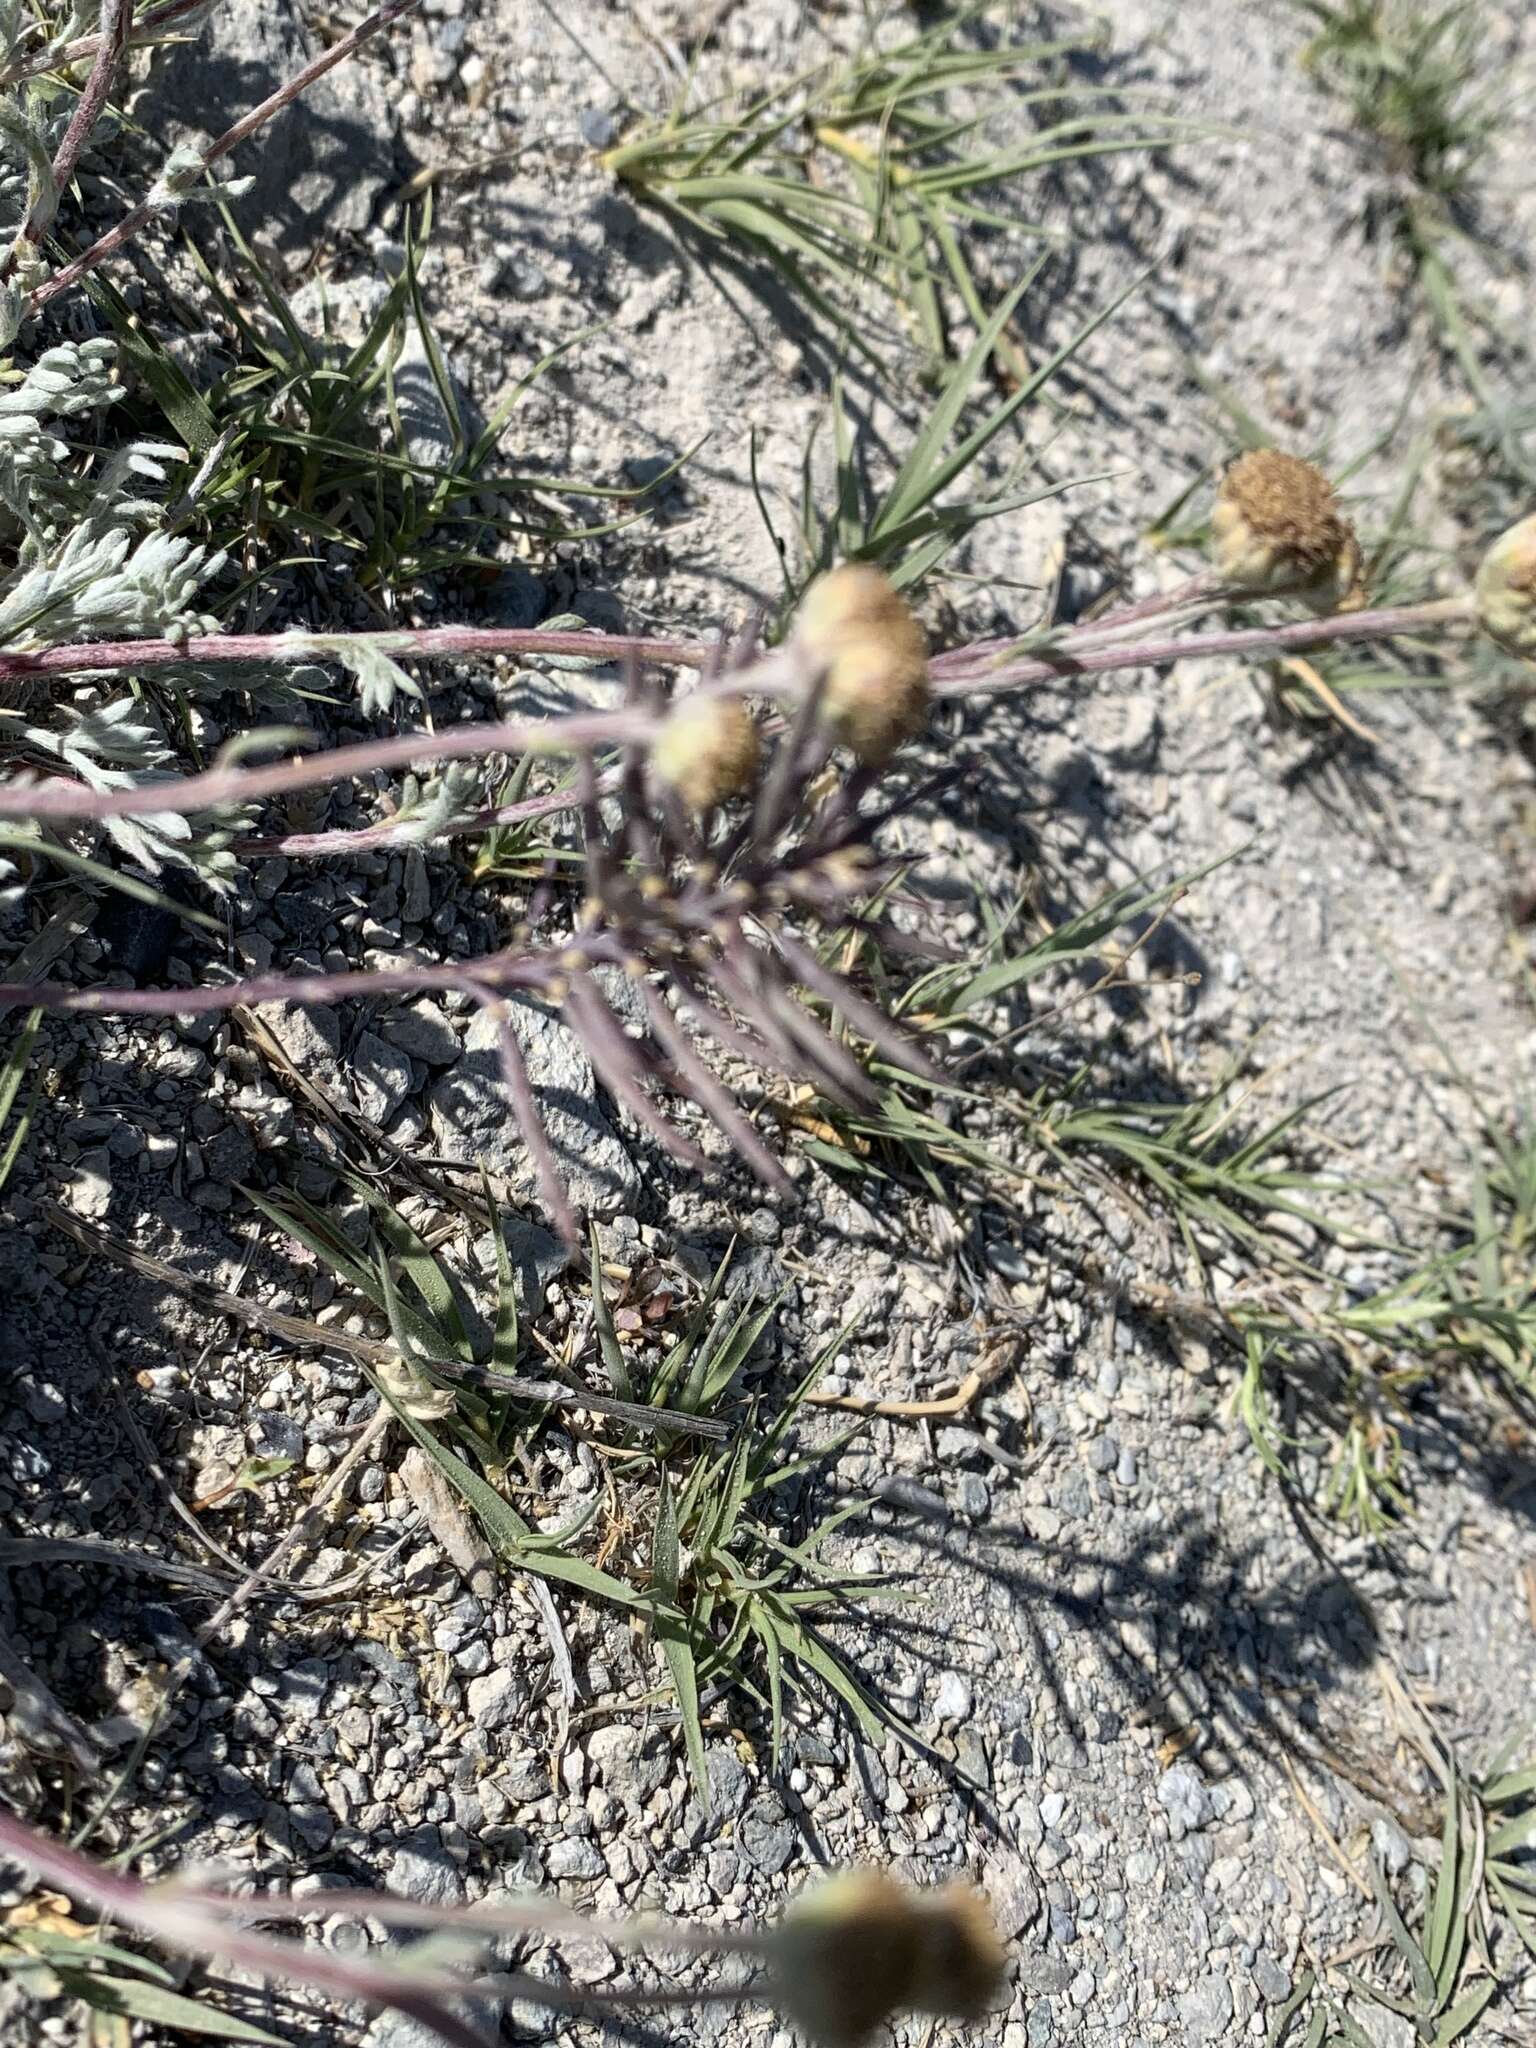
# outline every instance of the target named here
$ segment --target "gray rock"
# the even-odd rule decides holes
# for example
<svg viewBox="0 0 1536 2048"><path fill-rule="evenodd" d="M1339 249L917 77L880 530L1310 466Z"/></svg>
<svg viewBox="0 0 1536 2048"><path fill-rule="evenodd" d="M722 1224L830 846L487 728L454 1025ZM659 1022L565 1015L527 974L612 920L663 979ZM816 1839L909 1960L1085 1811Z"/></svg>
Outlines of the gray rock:
<svg viewBox="0 0 1536 2048"><path fill-rule="evenodd" d="M607 1866L599 1850L589 1839L567 1838L553 1843L547 1852L546 1865L549 1876L554 1879L596 1879L606 1875Z"/></svg>
<svg viewBox="0 0 1536 2048"><path fill-rule="evenodd" d="M570 1252L560 1239L551 1232L508 1211L501 1218L502 1237L515 1282L520 1312L531 1317L542 1308L548 1287L570 1264ZM495 1240L487 1235L475 1243L475 1256L483 1272L496 1272Z"/></svg>
<svg viewBox="0 0 1536 2048"><path fill-rule="evenodd" d="M1193 1831L1205 1825L1214 1817L1214 1809L1209 1790L1202 1776L1188 1764L1176 1764L1164 1771L1157 1784L1157 1798L1172 1823L1185 1830Z"/></svg>
<svg viewBox="0 0 1536 2048"><path fill-rule="evenodd" d="M943 1721L963 1721L969 1718L972 1707L972 1693L969 1681L962 1673L950 1670L941 1675L934 1699L934 1714L936 1719Z"/></svg>
<svg viewBox="0 0 1536 2048"><path fill-rule="evenodd" d="M671 1760L664 1741L659 1735L645 1736L640 1729L622 1722L596 1728L585 1742L587 1764L608 1790L620 1798L641 1803L657 1790L668 1775Z"/></svg>
<svg viewBox="0 0 1536 2048"><path fill-rule="evenodd" d="M314 1720L319 1716L332 1675L327 1665L317 1657L294 1663L280 1677L280 1691L284 1707L288 1714L304 1720Z"/></svg>
<svg viewBox="0 0 1536 2048"><path fill-rule="evenodd" d="M307 1007L291 1003L258 1006L256 1014L269 1029L294 1066L311 1078L336 1072L340 1046L340 1026L335 1011L327 1007Z"/></svg>
<svg viewBox="0 0 1536 2048"><path fill-rule="evenodd" d="M597 1101L596 1083L589 1060L571 1032L543 1006L519 998L510 1004L510 1023L520 1046L551 1149L575 1207L601 1217L632 1208L640 1193L639 1173ZM483 1158L490 1171L508 1177L519 1199L537 1200L539 1189L533 1162L523 1141L502 1078L494 1017L482 1010L472 1023L462 1056L433 1088L430 1107L436 1144L446 1157L471 1166Z"/></svg>
<svg viewBox="0 0 1536 2048"><path fill-rule="evenodd" d="M778 1798L769 1792L759 1796L742 1816L737 1832L738 1845L742 1855L760 1874L772 1876L783 1870L794 1850L795 1830Z"/></svg>
<svg viewBox="0 0 1536 2048"><path fill-rule="evenodd" d="M1006 1939L1017 1939L1038 1915L1041 1904L1040 1892L1028 1867L1017 1850L1001 1844L987 1861L985 1890L994 1908L999 1929Z"/></svg>
<svg viewBox="0 0 1536 2048"><path fill-rule="evenodd" d="M400 1473L409 1497L419 1508L428 1529L476 1594L488 1597L495 1584L494 1556L477 1524L473 1522L436 1464L415 1446L402 1459Z"/></svg>
<svg viewBox="0 0 1536 2048"><path fill-rule="evenodd" d="M947 1519L949 1512L946 1502L935 1491L904 1475L887 1473L880 1476L875 1482L874 1491L878 1498L894 1506L932 1519Z"/></svg>
<svg viewBox="0 0 1536 2048"><path fill-rule="evenodd" d="M1212 2042L1220 2039L1232 2018L1233 2000L1230 1983L1225 1976L1213 1975L1197 1982L1177 2000L1178 2010L1189 2041L1196 2043Z"/></svg>
<svg viewBox="0 0 1536 2048"><path fill-rule="evenodd" d="M1388 1875L1400 1875L1408 1866L1412 1853L1411 1846L1404 1832L1396 1823L1386 1816L1378 1816L1372 1820L1370 1829L1372 1845Z"/></svg>
<svg viewBox="0 0 1536 2048"><path fill-rule="evenodd" d="M454 1026L444 1012L432 1001L421 999L389 1011L379 1020L379 1034L392 1045L432 1066L450 1066L460 1055L460 1041Z"/></svg>
<svg viewBox="0 0 1536 2048"><path fill-rule="evenodd" d="M454 467L457 448L476 430L471 418L473 407L467 393L450 371L448 383L458 417L450 417L419 331L413 322L407 330L394 369L394 387L409 458L426 467L443 470Z"/></svg>
<svg viewBox="0 0 1536 2048"><path fill-rule="evenodd" d="M746 1770L736 1750L728 1744L718 1743L709 1746L706 1755L706 1766L710 1789L712 1813L717 1818L737 1815L746 1804L750 1789Z"/></svg>
<svg viewBox="0 0 1536 2048"><path fill-rule="evenodd" d="M1264 1951L1255 1958L1252 1970L1253 1983L1267 2003L1281 2003L1291 1995L1292 1977L1277 1960Z"/></svg>
<svg viewBox="0 0 1536 2048"><path fill-rule="evenodd" d="M462 1875L444 1845L436 1826L421 1826L412 1830L396 1848L387 1873L388 1888L420 1903L434 1905L455 1905L463 1902L464 1888Z"/></svg>
<svg viewBox="0 0 1536 2048"><path fill-rule="evenodd" d="M526 1691L517 1675L507 1667L499 1667L471 1680L465 1690L468 1710L477 1727L484 1730L496 1729L517 1722L528 1704Z"/></svg>
<svg viewBox="0 0 1536 2048"><path fill-rule="evenodd" d="M258 144L242 152L236 169L255 178L254 187L233 205L248 227L260 229L283 246L311 247L319 233L357 232L366 228L379 193L394 178L392 102L381 72L368 62L355 62L317 81L264 127ZM137 111L163 147L193 135L217 136L304 66L321 48L296 0L229 0L212 30L159 50Z"/></svg>
<svg viewBox="0 0 1536 2048"><path fill-rule="evenodd" d="M424 854L420 846L411 846L405 853L400 915L407 925L424 923L432 910L432 891ZM434 1012L440 1019L442 1012Z"/></svg>
<svg viewBox="0 0 1536 2048"><path fill-rule="evenodd" d="M359 1035L352 1052L352 1084L361 1113L377 1126L388 1124L407 1098L411 1087L411 1064L406 1054L369 1030Z"/></svg>

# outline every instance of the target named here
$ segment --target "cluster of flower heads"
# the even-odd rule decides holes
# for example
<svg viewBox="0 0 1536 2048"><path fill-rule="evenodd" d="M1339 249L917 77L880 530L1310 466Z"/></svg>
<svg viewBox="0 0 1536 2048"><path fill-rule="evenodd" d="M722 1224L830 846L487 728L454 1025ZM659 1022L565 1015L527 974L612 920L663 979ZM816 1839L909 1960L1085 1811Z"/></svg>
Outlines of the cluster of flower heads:
<svg viewBox="0 0 1536 2048"><path fill-rule="evenodd" d="M788 654L810 680L809 717L825 745L845 746L865 768L877 769L922 728L929 702L927 648L921 624L883 572L870 564L846 563L814 581L801 604ZM695 813L707 812L732 797L745 795L757 785L764 758L758 726L741 698L696 693L681 700L669 716L651 752L653 773Z"/></svg>

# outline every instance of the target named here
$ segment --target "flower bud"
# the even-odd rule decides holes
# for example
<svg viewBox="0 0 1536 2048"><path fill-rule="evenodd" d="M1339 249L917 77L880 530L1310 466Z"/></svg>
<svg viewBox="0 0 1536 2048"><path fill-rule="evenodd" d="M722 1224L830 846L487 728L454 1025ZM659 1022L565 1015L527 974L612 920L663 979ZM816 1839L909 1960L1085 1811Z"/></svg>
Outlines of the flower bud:
<svg viewBox="0 0 1536 2048"><path fill-rule="evenodd" d="M918 621L882 571L871 564L845 564L819 577L807 591L796 622L795 639L804 658L826 677L820 704L821 721L834 738L870 765L881 765L923 726L928 704L928 676L925 639Z"/></svg>
<svg viewBox="0 0 1536 2048"><path fill-rule="evenodd" d="M898 2012L915 2011L941 2018L974 2019L985 2010L1006 1968L1006 1956L983 1900L964 1883L913 1891L876 1871L854 1869L817 1885L789 1909L774 1938L776 1990L791 2018L819 2048L855 2048Z"/></svg>
<svg viewBox="0 0 1536 2048"><path fill-rule="evenodd" d="M1536 661L1536 513L1532 513L1503 533L1485 553L1476 575L1474 587L1478 618L1485 631L1510 653Z"/></svg>
<svg viewBox="0 0 1536 2048"><path fill-rule="evenodd" d="M696 693L683 699L668 715L652 746L651 765L660 780L675 790L688 807L699 814L751 788L759 772L760 744L757 726L741 698Z"/></svg>
<svg viewBox="0 0 1536 2048"><path fill-rule="evenodd" d="M1256 592L1297 595L1321 610L1357 610L1365 601L1362 558L1355 534L1340 510L1332 487L1318 467L1274 448L1246 452L1233 463L1223 479L1212 518L1216 568L1224 581L1237 588Z"/></svg>

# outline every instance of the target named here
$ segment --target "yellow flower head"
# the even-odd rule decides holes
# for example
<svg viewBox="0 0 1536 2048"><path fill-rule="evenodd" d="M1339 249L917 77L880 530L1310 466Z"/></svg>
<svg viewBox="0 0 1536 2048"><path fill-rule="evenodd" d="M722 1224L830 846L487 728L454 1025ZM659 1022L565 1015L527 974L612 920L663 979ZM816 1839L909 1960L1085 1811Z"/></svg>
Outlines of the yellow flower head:
<svg viewBox="0 0 1536 2048"><path fill-rule="evenodd" d="M1224 582L1242 590L1300 596L1320 610L1356 610L1365 600L1361 579L1363 566L1358 541L1325 475L1312 464L1276 449L1259 449L1240 455L1223 478L1212 519L1216 567Z"/></svg>
<svg viewBox="0 0 1536 2048"><path fill-rule="evenodd" d="M805 594L795 626L795 641L808 663L826 676L819 713L828 732L865 762L878 767L923 726L928 704L928 676L925 638L918 621L882 571L870 564L845 564L819 577Z"/></svg>
<svg viewBox="0 0 1536 2048"><path fill-rule="evenodd" d="M694 812L703 812L751 788L757 778L761 750L757 726L742 699L696 693L683 699L669 714L652 746L652 769Z"/></svg>
<svg viewBox="0 0 1536 2048"><path fill-rule="evenodd" d="M1476 576L1474 589L1479 620L1487 633L1509 652L1536 661L1536 513L1532 513L1502 534L1485 553Z"/></svg>

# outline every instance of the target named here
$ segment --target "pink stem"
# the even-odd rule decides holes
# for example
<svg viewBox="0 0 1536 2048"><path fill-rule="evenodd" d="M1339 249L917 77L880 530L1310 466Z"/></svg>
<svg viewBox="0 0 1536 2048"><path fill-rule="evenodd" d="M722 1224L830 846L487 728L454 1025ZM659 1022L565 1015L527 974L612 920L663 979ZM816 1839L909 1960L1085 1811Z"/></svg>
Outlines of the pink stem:
<svg viewBox="0 0 1536 2048"><path fill-rule="evenodd" d="M388 822L354 830L288 834L235 841L233 851L244 857L280 855L291 857L346 856L416 843L416 833L409 823ZM575 808L580 800L574 791L563 791L504 806L482 809L470 817L446 825L433 835L433 843L453 837L475 834L556 814ZM604 778L599 785L599 794L607 794L617 787L617 778Z"/></svg>
<svg viewBox="0 0 1536 2048"><path fill-rule="evenodd" d="M216 1894L179 1891L174 1885L149 1885L75 1852L0 1811L0 1852L39 1878L171 1949L202 1961L220 1956L267 1979L283 1979L376 2007L393 2007L419 2017L449 2040L479 2048L484 2035L457 2018L449 2004L471 1993L505 2002L520 1998L562 2011L657 2007L754 1998L754 1986L711 1986L588 1992L520 1971L473 1980L391 1958L340 1955L316 1945L254 1933L226 1914ZM287 1902L276 1896L271 1903L280 1910ZM738 1948L727 1936L720 1946Z"/></svg>
<svg viewBox="0 0 1536 2048"><path fill-rule="evenodd" d="M363 742L254 769L216 768L188 777L173 777L115 792L92 791L66 779L0 784L0 817L43 820L90 819L171 812L185 813L272 797L313 785L419 763L471 758L491 753L551 752L644 739L656 723L638 713L623 710L550 719L461 726L442 733L415 732L384 740Z"/></svg>
<svg viewBox="0 0 1536 2048"><path fill-rule="evenodd" d="M0 652L0 684L29 677L119 671L141 673L192 665L286 665L340 658L321 635L317 641L300 632L270 635L237 635L83 643L24 652ZM384 653L418 659L487 654L530 654L583 657L600 661L622 658L697 669L704 666L708 650L694 643L596 633L451 626L340 636Z"/></svg>
<svg viewBox="0 0 1536 2048"><path fill-rule="evenodd" d="M1070 640L1046 655L1020 662L945 674L934 679L935 696L950 697L1014 690L1063 676L1093 674L1223 655L1307 650L1409 634L1424 628L1471 621L1470 601L1460 596L1413 605L1356 612L1282 626L1265 626L1214 633L1189 634L1161 641L1095 647L1091 636L1076 650Z"/></svg>
<svg viewBox="0 0 1536 2048"><path fill-rule="evenodd" d="M411 994L448 989L464 989L472 974L482 1001L485 988L540 988L555 971L555 955L507 952L455 965L253 977L218 986L183 989L76 988L47 982L0 985L0 1010L23 1005L63 1012L120 1015L173 1015L227 1011L233 1008L279 1002L328 1005L352 996ZM577 934L569 944L599 959L613 952L613 942L600 934Z"/></svg>
<svg viewBox="0 0 1536 2048"><path fill-rule="evenodd" d="M496 752L556 752L645 740L656 730L656 720L638 711L624 710L556 719L515 721L365 742L252 770L217 769L104 794L61 779L0 783L0 819L55 820L193 812L218 805L253 801L336 780L424 762L470 758ZM1003 692L1058 678L1224 655L1302 650L1390 637L1472 620L1470 600L1460 596L1414 605L1220 633L1189 634L1160 641L1098 644L1103 627L1074 634L1049 654L1010 664L990 657L972 669L949 668L934 677L934 694L941 698ZM792 696L803 686L793 655L776 654L704 688L716 693ZM407 641L412 651L440 654L484 646L489 635L472 629L445 628L365 636L394 653ZM236 646L244 659L270 658L285 636L190 640L176 658L220 659L218 650ZM604 635L602 644L636 651L663 646L676 661L678 643L634 641ZM0 681L7 662L44 663L43 655L0 657ZM312 645L283 651L298 659L325 651ZM560 635L589 650L600 636ZM170 650L174 642L137 643ZM114 643L111 654L136 643Z"/></svg>

